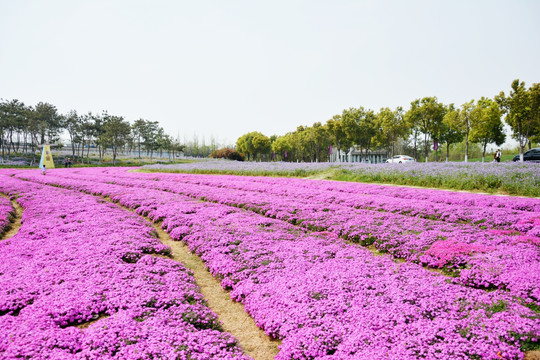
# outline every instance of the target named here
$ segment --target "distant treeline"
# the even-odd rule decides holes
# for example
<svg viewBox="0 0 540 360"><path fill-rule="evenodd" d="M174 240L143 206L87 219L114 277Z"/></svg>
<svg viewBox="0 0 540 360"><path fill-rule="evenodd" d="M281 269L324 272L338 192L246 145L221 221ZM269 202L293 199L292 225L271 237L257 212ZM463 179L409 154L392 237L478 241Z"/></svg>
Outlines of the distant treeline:
<svg viewBox="0 0 540 360"><path fill-rule="evenodd" d="M62 143L60 137L64 132L68 134L73 158L89 162L90 148L97 150L101 162L106 151L110 151L115 162L118 153L138 153L139 157L143 154L152 160L153 155L166 153L169 158L173 157L181 152L188 156L207 156L219 147L214 140L207 146L203 138L201 143L195 135L193 141L182 145L179 140L165 133L163 129L158 122L139 119L131 123L127 121L121 116L112 116L105 111L100 114L89 113L81 115L73 110L65 114L60 114L55 106L48 103L41 102L34 106L28 106L16 99L12 100L0 99L0 153L2 157L17 154L35 155L41 145L48 143L57 145Z"/></svg>
<svg viewBox="0 0 540 360"><path fill-rule="evenodd" d="M317 122L310 126L300 126L294 131L281 136L268 137L257 131L244 134L236 141L236 149L250 160L271 160L325 162L331 158L331 153L348 152L353 145L358 151L367 153L372 150L385 150L392 156L397 148L419 160L428 158L432 151L444 147L448 158L451 145L465 142L465 162L469 157L469 143L481 145L483 159L488 144L502 145L507 140L503 128L502 117L512 130L512 137L518 142L521 155L527 146L540 140L540 84L536 83L527 89L524 82L513 80L508 96L503 91L492 99L483 97L477 101L472 100L459 106L452 104L444 105L435 97L426 97L412 101L407 112L401 106L395 109L381 108L378 113L363 107L344 109L341 114L335 115L324 124Z"/></svg>

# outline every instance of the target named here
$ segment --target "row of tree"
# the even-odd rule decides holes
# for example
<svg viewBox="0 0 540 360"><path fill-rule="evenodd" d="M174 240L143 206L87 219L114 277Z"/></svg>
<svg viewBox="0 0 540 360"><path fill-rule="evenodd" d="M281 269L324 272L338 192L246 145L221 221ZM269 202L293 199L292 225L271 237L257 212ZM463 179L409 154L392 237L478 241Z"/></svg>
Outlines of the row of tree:
<svg viewBox="0 0 540 360"><path fill-rule="evenodd" d="M430 153L433 149L437 160L439 145L445 145L447 160L452 144L465 142L465 162L469 155L469 143L480 144L484 160L488 144L502 145L506 139L503 126L502 116L511 129L513 138L518 141L522 160L525 147L540 140L540 84L536 83L527 89L524 82L513 80L508 96L503 91L492 99L483 97L477 101L472 100L459 106L442 104L436 97L427 97L411 102L409 110L383 108L377 113L364 107L344 109L340 115L335 115L324 124L317 122L309 127L300 126L294 131L281 136L268 137L259 132L251 132L243 135L236 141L236 149L247 156L247 160L271 160L275 159L287 161L328 161L332 156L333 150L348 152L351 147L367 155L370 150L385 149L392 157L397 144L405 143L410 150L412 156L418 159L420 154L427 160Z"/></svg>
<svg viewBox="0 0 540 360"><path fill-rule="evenodd" d="M132 124L120 116L109 115L106 111L100 114L88 113L80 116L76 111L71 111L66 114L60 114L54 105L40 102L35 106L28 106L16 99L11 101L0 99L0 150L3 157L12 153L35 154L41 145L48 143L59 143L61 134L65 131L68 135L73 157L77 157L84 162L84 157L89 162L90 148L96 149L101 162L107 150L111 150L114 165L119 152L137 152L140 160L142 151L152 160L154 154L166 152L170 157L183 150L184 146L170 136L166 134L158 122L139 119Z"/></svg>

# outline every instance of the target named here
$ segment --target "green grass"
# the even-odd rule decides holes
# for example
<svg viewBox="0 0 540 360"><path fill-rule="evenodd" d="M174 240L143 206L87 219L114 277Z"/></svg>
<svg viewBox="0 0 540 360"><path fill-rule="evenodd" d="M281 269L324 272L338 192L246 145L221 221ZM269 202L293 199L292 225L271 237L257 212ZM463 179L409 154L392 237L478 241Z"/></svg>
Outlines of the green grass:
<svg viewBox="0 0 540 360"><path fill-rule="evenodd" d="M135 170L138 172L149 173L183 173L209 175L225 175L248 176L278 177L307 178L305 177L322 178L321 176L329 171L311 171L302 169L298 169L293 172L289 171L273 171L269 170L251 171L207 169L192 169L188 170L178 169L152 169L147 168ZM329 179L329 177L324 177L324 179Z"/></svg>

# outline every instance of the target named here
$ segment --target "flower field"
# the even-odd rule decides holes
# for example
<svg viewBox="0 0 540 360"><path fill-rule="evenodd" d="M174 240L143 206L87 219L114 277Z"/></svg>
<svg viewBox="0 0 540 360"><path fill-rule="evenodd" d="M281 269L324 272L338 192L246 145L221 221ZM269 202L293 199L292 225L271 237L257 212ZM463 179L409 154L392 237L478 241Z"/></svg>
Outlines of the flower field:
<svg viewBox="0 0 540 360"><path fill-rule="evenodd" d="M283 340L277 359L522 359L526 351L539 349L540 325L540 199L510 197L313 180L185 174L140 173L111 168L56 169L43 176L38 171L0 170L0 192L16 197L24 209L23 225L16 236L0 243L2 260L0 264L0 328L10 330L0 335L0 357L12 358L44 354L59 358L67 354L80 359L107 357L142 358L148 353L164 358L243 358L231 335L222 332L214 314L205 304L192 277L184 267L151 254L167 254L170 250L159 242L142 219L95 196L102 196L160 223L173 239L183 242L206 263L207 268L245 309L268 335ZM77 325L91 322L86 329Z"/></svg>
<svg viewBox="0 0 540 360"><path fill-rule="evenodd" d="M8 199L4 197L0 197L0 235L6 232L10 226L11 218L12 218L14 214L14 210L11 203Z"/></svg>
<svg viewBox="0 0 540 360"><path fill-rule="evenodd" d="M328 179L355 182L367 182L422 186L426 187L462 190L473 190L491 193L499 192L516 195L533 196L540 197L540 163L495 163L491 162L483 163L476 162L468 163L457 162L437 163L388 164L342 163L336 162L328 163L252 162L244 162L221 160L210 160L189 163L169 165L159 164L143 166L147 171L161 171L203 174L218 174L264 176L291 176L295 177L322 176Z"/></svg>
<svg viewBox="0 0 540 360"><path fill-rule="evenodd" d="M216 316L206 305L191 274L180 264L147 254L166 254L171 250L161 244L153 233L154 229L138 217L95 197L77 192L49 187L1 176L0 191L15 197L24 209L23 224L16 236L0 243L0 359L26 358L31 359L128 359L167 358L190 359L228 358L245 359L232 336L220 331Z"/></svg>

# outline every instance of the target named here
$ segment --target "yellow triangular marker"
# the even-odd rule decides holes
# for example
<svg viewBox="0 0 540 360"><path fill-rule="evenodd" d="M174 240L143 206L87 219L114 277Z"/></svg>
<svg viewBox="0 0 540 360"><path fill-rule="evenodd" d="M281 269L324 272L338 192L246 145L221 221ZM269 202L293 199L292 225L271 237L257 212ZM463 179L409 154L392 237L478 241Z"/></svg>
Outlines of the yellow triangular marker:
<svg viewBox="0 0 540 360"><path fill-rule="evenodd" d="M43 148L41 158L39 165L39 168L43 168L43 165L45 165L47 169L50 169L54 168L54 164L52 155L50 147L50 145L44 145Z"/></svg>

